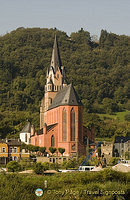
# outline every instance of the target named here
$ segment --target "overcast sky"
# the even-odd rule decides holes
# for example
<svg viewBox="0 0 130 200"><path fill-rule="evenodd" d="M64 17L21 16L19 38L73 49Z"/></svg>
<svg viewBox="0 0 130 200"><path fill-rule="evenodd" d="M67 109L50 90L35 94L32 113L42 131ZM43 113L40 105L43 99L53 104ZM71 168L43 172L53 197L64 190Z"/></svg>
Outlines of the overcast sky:
<svg viewBox="0 0 130 200"><path fill-rule="evenodd" d="M60 30L65 31L69 36L71 32L75 32L81 29L81 26L85 30L89 31L91 35L100 35L101 29L105 29L109 32L112 32L117 34L121 34L130 35L130 0L0 0L0 36L6 33L16 29L19 27L32 27L51 28L55 27Z"/></svg>

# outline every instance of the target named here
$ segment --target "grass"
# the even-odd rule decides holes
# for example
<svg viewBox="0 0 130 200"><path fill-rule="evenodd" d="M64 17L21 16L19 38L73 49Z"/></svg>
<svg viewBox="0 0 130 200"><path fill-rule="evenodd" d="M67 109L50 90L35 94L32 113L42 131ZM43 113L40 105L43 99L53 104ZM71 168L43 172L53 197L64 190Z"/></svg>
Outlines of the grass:
<svg viewBox="0 0 130 200"><path fill-rule="evenodd" d="M117 120L121 122L124 122L125 120L124 116L125 118L125 114L126 116L129 112L130 114L130 111L127 110L122 112L117 112L113 114L97 114L102 120L106 120L109 119L113 120Z"/></svg>

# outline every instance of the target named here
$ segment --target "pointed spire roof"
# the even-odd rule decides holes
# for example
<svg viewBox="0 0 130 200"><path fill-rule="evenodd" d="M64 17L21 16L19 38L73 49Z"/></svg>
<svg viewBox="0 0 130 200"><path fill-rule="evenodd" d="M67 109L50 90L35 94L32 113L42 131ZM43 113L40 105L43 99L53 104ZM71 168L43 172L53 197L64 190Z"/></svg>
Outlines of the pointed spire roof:
<svg viewBox="0 0 130 200"><path fill-rule="evenodd" d="M20 133L30 133L31 131L31 123L28 121L26 125L24 127Z"/></svg>
<svg viewBox="0 0 130 200"><path fill-rule="evenodd" d="M50 67L54 67L53 68L55 74L56 72L58 69L58 67L61 71L61 63L59 51L57 39L55 34L54 44L53 47L52 56L51 63Z"/></svg>
<svg viewBox="0 0 130 200"><path fill-rule="evenodd" d="M68 84L70 85L65 86L63 89L58 92L52 103L49 107L48 109L50 110L51 109L62 105L66 105L77 106L82 105L82 103L79 98L72 84Z"/></svg>

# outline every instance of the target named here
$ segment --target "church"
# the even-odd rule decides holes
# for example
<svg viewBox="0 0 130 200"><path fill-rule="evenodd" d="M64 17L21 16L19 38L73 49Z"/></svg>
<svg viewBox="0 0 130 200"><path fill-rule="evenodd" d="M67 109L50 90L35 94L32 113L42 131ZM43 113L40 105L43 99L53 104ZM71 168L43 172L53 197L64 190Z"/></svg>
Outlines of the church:
<svg viewBox="0 0 130 200"><path fill-rule="evenodd" d="M72 82L71 84L67 84L65 73L65 68L62 66L60 56L57 39L55 36L52 54L51 63L47 70L46 79L45 91L44 96L41 102L40 111L40 130L36 132L34 126L30 126L30 133L29 138L31 144L42 147L46 147L46 151L49 152L49 147L53 147L57 148L65 148L64 156L77 156L86 155L86 141L94 143L94 127L91 127L91 130L90 130L83 126L83 107L82 103L77 94L74 88ZM24 138L24 131L22 131L23 136ZM27 134L26 139L27 141Z"/></svg>

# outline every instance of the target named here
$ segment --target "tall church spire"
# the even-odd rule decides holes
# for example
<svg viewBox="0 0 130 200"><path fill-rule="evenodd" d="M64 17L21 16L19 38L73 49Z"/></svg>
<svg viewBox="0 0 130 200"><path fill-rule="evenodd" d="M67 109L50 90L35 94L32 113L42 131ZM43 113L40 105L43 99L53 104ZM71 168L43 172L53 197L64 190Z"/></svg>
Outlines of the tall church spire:
<svg viewBox="0 0 130 200"><path fill-rule="evenodd" d="M47 68L46 82L45 87L45 91L44 98L42 100L40 110L40 128L42 128L47 119L46 117L46 113L48 109L48 107L52 104L53 100L59 91L63 89L66 85L67 87L67 83L65 79L65 70L63 66L61 66L61 62L60 57L57 40L56 35L55 36L54 43L52 53L51 63L49 67L50 68Z"/></svg>
<svg viewBox="0 0 130 200"><path fill-rule="evenodd" d="M61 71L61 63L59 51L57 40L56 35L55 36L53 48L52 54L51 65L50 67L52 67L54 71L55 74L56 72L58 69L58 67Z"/></svg>

